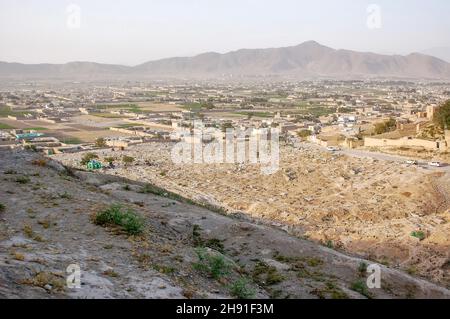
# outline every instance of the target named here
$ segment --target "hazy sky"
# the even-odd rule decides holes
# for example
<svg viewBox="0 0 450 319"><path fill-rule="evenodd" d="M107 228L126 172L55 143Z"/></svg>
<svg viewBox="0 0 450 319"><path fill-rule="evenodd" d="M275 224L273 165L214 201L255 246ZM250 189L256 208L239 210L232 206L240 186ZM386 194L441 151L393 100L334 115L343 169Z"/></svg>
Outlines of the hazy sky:
<svg viewBox="0 0 450 319"><path fill-rule="evenodd" d="M312 1L292 0L91 0L0 0L0 61L38 63L44 62L61 63L72 61L90 61L133 65L164 57L183 56L212 51L225 52L242 48L262 48L295 45L308 40L315 40L330 47L385 53L408 53L436 47L450 46L450 0L318 0ZM377 4L381 10L381 28L368 28L367 23L368 16L367 9L370 4ZM67 7L74 3L81 9L78 29L76 7Z"/></svg>

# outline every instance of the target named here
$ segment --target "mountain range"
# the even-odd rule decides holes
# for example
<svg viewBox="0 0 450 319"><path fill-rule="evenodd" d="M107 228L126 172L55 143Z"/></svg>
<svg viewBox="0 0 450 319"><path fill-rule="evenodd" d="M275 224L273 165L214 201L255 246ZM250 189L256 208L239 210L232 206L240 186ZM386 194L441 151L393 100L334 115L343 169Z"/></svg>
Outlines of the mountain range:
<svg viewBox="0 0 450 319"><path fill-rule="evenodd" d="M308 41L296 46L264 49L244 49L223 54L217 53L206 53L191 57L178 57L158 60L131 67L127 66L95 63L89 62L73 62L65 64L27 64L0 62L0 78L33 79L138 79L146 78L159 79L175 78L184 79L190 78L201 79L248 78L281 78L304 79L330 78L339 79L382 78L421 79L450 80L450 63L435 57L418 53L413 53L405 56L399 55L387 55L347 50L337 50L320 44L314 41Z"/></svg>
<svg viewBox="0 0 450 319"><path fill-rule="evenodd" d="M450 63L450 47L436 47L429 49L420 52L424 54L433 56L443 60Z"/></svg>

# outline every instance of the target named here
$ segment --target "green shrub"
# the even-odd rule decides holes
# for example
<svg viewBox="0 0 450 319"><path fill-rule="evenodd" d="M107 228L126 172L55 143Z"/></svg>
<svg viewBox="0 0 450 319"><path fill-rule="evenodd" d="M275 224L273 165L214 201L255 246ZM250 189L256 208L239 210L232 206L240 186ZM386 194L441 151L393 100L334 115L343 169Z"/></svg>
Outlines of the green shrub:
<svg viewBox="0 0 450 319"><path fill-rule="evenodd" d="M208 252L205 248L197 248L196 253L199 261L193 264L194 269L198 270L206 274L215 279L219 279L230 273L231 265L225 258L222 254L212 254Z"/></svg>
<svg viewBox="0 0 450 319"><path fill-rule="evenodd" d="M124 155L126 156L123 156L122 160L125 165L129 165L132 164L135 160L135 158L128 156Z"/></svg>
<svg viewBox="0 0 450 319"><path fill-rule="evenodd" d="M275 267L267 265L266 263L260 261L258 262L257 262L253 270L252 276L253 276L254 281L264 286L269 286L274 285L280 283L285 280L285 277L279 273Z"/></svg>
<svg viewBox="0 0 450 319"><path fill-rule="evenodd" d="M239 299L248 299L254 297L255 294L255 290L249 286L249 283L247 279L243 278L241 278L232 284L230 288L230 294L235 297Z"/></svg>
<svg viewBox="0 0 450 319"><path fill-rule="evenodd" d="M350 288L351 289L354 291L355 291L368 298L372 298L372 295L368 290L367 286L365 282L361 280L359 280L353 283L352 284Z"/></svg>
<svg viewBox="0 0 450 319"><path fill-rule="evenodd" d="M392 131L396 128L396 123L395 119L392 119L392 118L384 122L375 124L375 132L377 135Z"/></svg>
<svg viewBox="0 0 450 319"><path fill-rule="evenodd" d="M367 269L368 265L364 262L361 262L358 267L358 271L360 275L361 276L362 276L367 273Z"/></svg>
<svg viewBox="0 0 450 319"><path fill-rule="evenodd" d="M98 138L95 142L95 146L99 148L102 148L107 146L106 142L104 138Z"/></svg>
<svg viewBox="0 0 450 319"><path fill-rule="evenodd" d="M301 138L305 139L313 134L312 133L310 130L302 130L297 133L298 137L302 137Z"/></svg>
<svg viewBox="0 0 450 319"><path fill-rule="evenodd" d="M411 236L417 238L422 241L423 240L427 237L426 236L424 232L422 231L415 231L411 233Z"/></svg>
<svg viewBox="0 0 450 319"><path fill-rule="evenodd" d="M60 194L59 195L60 198L63 199L72 199L72 195L71 195L65 191L64 193Z"/></svg>
<svg viewBox="0 0 450 319"><path fill-rule="evenodd" d="M202 228L198 225L194 225L192 233L193 241L195 247L207 247L217 251L223 254L224 252L224 245L222 240L215 238L214 238L207 240L203 239L200 233L201 229Z"/></svg>
<svg viewBox="0 0 450 319"><path fill-rule="evenodd" d="M21 176L16 178L16 182L20 184L27 184L31 181L29 177L25 176Z"/></svg>
<svg viewBox="0 0 450 319"><path fill-rule="evenodd" d="M113 225L119 226L123 228L125 232L129 235L138 235L143 233L144 227L144 220L131 209L125 209L120 205L113 205L104 211L99 213L95 217L95 224L102 226Z"/></svg>
<svg viewBox="0 0 450 319"><path fill-rule="evenodd" d="M2 203L0 203L0 212L4 212L6 208L4 204Z"/></svg>

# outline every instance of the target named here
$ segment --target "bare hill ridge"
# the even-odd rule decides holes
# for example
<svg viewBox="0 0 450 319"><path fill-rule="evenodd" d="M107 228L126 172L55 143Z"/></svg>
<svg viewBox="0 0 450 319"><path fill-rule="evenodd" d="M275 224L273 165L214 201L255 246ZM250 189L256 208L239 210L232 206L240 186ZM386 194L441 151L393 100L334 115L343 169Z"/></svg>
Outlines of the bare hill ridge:
<svg viewBox="0 0 450 319"><path fill-rule="evenodd" d="M265 77L306 79L319 78L335 78L339 79L358 78L394 78L417 79L450 79L450 64L435 57L417 53L404 56L398 55L384 55L372 53L346 50L337 50L322 45L314 41L308 41L296 46L264 49L244 49L223 54L211 52L202 54L192 57L177 57L147 62L133 67L85 62L73 62L61 65L55 64L40 64L30 65L15 63L0 62L0 77L39 78L149 78L197 78L201 79L222 78L254 78Z"/></svg>

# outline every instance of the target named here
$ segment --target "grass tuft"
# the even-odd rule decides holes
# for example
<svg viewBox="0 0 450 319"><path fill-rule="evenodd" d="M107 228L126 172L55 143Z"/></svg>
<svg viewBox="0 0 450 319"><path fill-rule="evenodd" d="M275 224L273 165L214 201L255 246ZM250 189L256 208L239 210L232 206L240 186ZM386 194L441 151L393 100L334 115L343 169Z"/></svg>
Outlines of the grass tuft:
<svg viewBox="0 0 450 319"><path fill-rule="evenodd" d="M253 298L255 294L255 290L254 289L250 287L248 279L242 278L233 283L230 287L230 294L235 297L239 299L248 299Z"/></svg>
<svg viewBox="0 0 450 319"><path fill-rule="evenodd" d="M366 284L363 280L359 280L357 281L352 283L351 287L350 285L350 289L351 289L370 299L373 297L371 293L369 291Z"/></svg>
<svg viewBox="0 0 450 319"><path fill-rule="evenodd" d="M144 229L144 222L141 216L140 216L135 212L131 209L125 209L120 205L114 204L107 209L99 213L95 217L94 222L96 225L103 226L113 225L117 226L122 227L125 232L129 235L139 235L143 233Z"/></svg>
<svg viewBox="0 0 450 319"><path fill-rule="evenodd" d="M196 253L199 260L198 262L194 263L193 268L201 272L205 273L209 276L215 279L220 279L230 273L231 265L225 258L222 254L214 254L210 253L204 248L197 248Z"/></svg>

